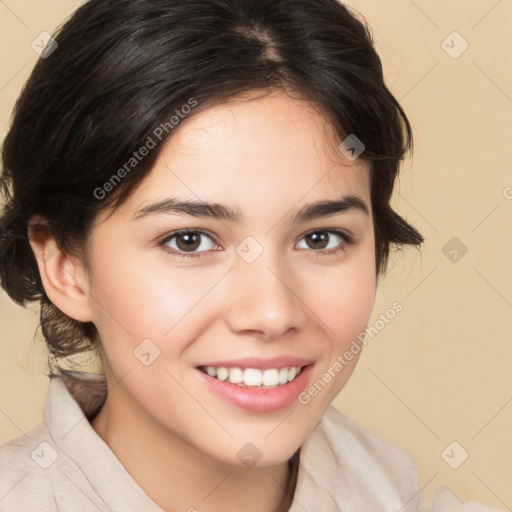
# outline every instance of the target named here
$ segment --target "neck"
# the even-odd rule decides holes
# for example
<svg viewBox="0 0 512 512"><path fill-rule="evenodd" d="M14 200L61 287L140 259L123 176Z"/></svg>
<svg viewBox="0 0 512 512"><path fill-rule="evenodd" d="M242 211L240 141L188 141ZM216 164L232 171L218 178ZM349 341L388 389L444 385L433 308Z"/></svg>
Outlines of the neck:
<svg viewBox="0 0 512 512"><path fill-rule="evenodd" d="M287 461L277 466L242 468L215 460L167 430L151 418L129 398L120 383L112 393L108 393L106 401L99 413L91 422L91 426L109 447L145 493L165 512L188 511L214 512L218 510L244 512L285 512L290 508L293 498L297 472Z"/></svg>

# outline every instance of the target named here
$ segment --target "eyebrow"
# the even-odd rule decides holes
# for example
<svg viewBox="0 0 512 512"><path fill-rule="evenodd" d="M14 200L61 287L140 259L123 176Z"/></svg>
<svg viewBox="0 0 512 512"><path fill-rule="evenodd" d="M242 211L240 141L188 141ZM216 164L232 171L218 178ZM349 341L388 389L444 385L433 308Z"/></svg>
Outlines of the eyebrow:
<svg viewBox="0 0 512 512"><path fill-rule="evenodd" d="M241 222L243 215L241 211L218 203L208 202L186 201L181 201L176 198L169 198L139 209L134 215L135 220L142 218L149 215L162 214L181 214L199 218L209 218L237 223ZM366 203L360 197L353 195L347 195L338 200L326 200L308 204L303 207L296 213L291 222L294 223L301 223L316 219L330 216L352 210L360 211L369 217L369 209Z"/></svg>

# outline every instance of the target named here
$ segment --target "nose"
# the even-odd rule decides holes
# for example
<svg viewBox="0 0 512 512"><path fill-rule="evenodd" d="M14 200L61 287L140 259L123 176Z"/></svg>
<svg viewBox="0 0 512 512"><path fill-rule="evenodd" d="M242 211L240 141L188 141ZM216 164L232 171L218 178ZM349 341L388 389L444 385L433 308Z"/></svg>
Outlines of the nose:
<svg viewBox="0 0 512 512"><path fill-rule="evenodd" d="M248 334L270 341L278 339L292 331L302 329L306 321L304 294L299 281L292 268L278 257L274 258L265 251L257 260L249 264L241 258L236 258L234 267L227 277L229 281L227 292L228 298L228 304L225 317L230 329L237 334Z"/></svg>

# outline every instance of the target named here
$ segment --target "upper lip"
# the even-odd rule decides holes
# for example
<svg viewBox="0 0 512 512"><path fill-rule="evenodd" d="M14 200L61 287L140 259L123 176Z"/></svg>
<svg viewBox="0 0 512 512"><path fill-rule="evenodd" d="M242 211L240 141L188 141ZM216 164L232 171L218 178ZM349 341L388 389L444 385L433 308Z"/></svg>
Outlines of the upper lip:
<svg viewBox="0 0 512 512"><path fill-rule="evenodd" d="M248 368L261 369L259 370L289 367L302 367L313 363L313 360L304 358L299 358L292 356L279 356L281 357L267 358L263 358L251 357L234 360L227 360L211 362L207 362L197 366L199 367L203 366L232 368L237 367L243 369Z"/></svg>

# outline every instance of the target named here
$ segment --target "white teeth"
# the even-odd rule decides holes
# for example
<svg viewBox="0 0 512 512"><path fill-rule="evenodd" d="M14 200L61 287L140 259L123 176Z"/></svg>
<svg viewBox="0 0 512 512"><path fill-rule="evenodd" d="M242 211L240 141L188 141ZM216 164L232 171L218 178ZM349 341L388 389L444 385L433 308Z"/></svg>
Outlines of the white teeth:
<svg viewBox="0 0 512 512"><path fill-rule="evenodd" d="M240 368L232 368L230 369L229 370L229 381L232 383L236 384L240 383L244 381L244 374Z"/></svg>
<svg viewBox="0 0 512 512"><path fill-rule="evenodd" d="M302 367L291 367L277 368L262 370L251 368L242 369L238 367L231 368L207 366L202 368L210 377L214 377L221 381L226 381L244 387L253 387L272 388L285 384L294 380L300 373Z"/></svg>
<svg viewBox="0 0 512 512"><path fill-rule="evenodd" d="M279 382L279 373L277 369L270 369L268 370L264 370L262 378L262 382L264 386L276 386Z"/></svg>
<svg viewBox="0 0 512 512"><path fill-rule="evenodd" d="M229 376L229 372L227 368L223 367L219 367L216 371L216 378L219 380L223 381L227 380Z"/></svg>
<svg viewBox="0 0 512 512"><path fill-rule="evenodd" d="M262 382L262 373L260 369L247 368L244 372L244 377L243 381L246 386L261 386Z"/></svg>

